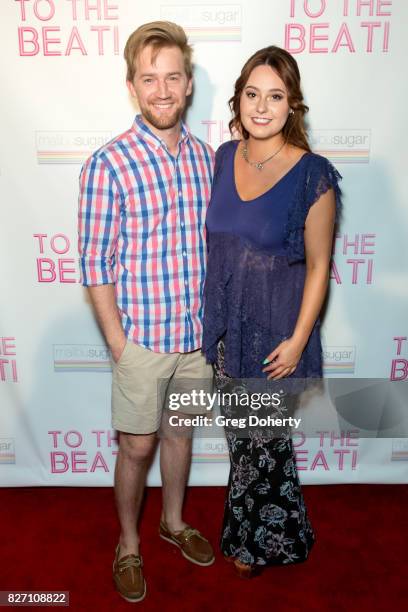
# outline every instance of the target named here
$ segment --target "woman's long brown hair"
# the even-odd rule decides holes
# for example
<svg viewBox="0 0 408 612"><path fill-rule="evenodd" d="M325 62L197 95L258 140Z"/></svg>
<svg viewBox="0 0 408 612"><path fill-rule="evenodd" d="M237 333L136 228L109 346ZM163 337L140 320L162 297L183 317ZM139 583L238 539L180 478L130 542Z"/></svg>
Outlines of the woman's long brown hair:
<svg viewBox="0 0 408 612"><path fill-rule="evenodd" d="M283 136L288 143L306 150L311 151L307 136L304 120L305 115L309 109L303 102L303 96L300 84L300 73L296 60L285 50L276 46L269 46L258 51L249 58L243 67L240 75L235 84L234 94L228 102L233 116L229 124L231 135L237 130L245 140L250 136L242 124L240 113L240 99L245 86L253 69L261 65L267 65L274 69L285 84L288 95L288 103L294 113L289 115L288 119L282 131Z"/></svg>

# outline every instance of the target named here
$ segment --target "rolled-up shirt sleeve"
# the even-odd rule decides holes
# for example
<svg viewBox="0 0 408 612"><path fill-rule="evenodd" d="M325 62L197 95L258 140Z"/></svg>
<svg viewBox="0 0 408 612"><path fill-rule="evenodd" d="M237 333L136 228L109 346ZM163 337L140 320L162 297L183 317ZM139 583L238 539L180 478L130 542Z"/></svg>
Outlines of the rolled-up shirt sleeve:
<svg viewBox="0 0 408 612"><path fill-rule="evenodd" d="M78 249L79 253L80 281L84 286L91 286L115 283L114 263L120 224L120 195L116 178L104 159L93 154L83 165L79 179L78 234Z"/></svg>

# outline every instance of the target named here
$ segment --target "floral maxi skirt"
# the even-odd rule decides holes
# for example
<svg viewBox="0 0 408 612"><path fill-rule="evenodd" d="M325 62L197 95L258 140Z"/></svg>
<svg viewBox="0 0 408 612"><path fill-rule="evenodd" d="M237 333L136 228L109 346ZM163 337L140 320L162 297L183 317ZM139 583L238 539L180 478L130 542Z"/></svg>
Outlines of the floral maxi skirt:
<svg viewBox="0 0 408 612"><path fill-rule="evenodd" d="M314 533L308 517L299 481L291 436L288 430L280 430L279 434L266 427L248 427L247 434L241 434L239 429L226 426L225 431L228 444L231 465L227 490L221 538L221 550L225 556L233 556L245 564L263 566L302 562L306 560L315 540ZM217 350L217 360L215 364L215 383L219 393L233 393L235 382L224 373L224 344L220 339ZM221 413L226 417L243 417L243 408L221 403ZM286 398L284 409L292 401L297 398Z"/></svg>

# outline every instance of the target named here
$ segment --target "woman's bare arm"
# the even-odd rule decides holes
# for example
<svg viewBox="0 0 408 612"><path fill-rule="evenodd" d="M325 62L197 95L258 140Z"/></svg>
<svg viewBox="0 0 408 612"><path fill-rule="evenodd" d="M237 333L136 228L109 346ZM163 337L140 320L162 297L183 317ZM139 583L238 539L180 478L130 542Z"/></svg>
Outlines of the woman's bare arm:
<svg viewBox="0 0 408 612"><path fill-rule="evenodd" d="M293 334L290 338L282 342L267 356L267 360L272 363L262 370L269 373L268 378L278 379L291 374L295 370L323 304L327 292L335 215L335 197L333 189L330 189L311 206L306 220L304 234L306 261L306 276L301 306Z"/></svg>

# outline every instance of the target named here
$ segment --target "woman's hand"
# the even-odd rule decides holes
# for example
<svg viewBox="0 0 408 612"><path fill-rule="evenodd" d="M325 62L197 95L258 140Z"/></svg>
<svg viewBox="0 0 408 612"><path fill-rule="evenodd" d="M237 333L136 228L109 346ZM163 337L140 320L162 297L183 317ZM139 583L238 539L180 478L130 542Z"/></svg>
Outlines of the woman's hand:
<svg viewBox="0 0 408 612"><path fill-rule="evenodd" d="M267 356L266 360L270 362L262 371L265 372L269 372L267 379L268 380L272 379L277 380L290 375L294 372L301 357L303 351L303 347L291 337L283 341Z"/></svg>

